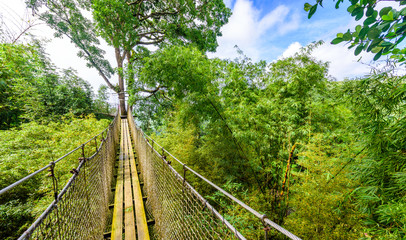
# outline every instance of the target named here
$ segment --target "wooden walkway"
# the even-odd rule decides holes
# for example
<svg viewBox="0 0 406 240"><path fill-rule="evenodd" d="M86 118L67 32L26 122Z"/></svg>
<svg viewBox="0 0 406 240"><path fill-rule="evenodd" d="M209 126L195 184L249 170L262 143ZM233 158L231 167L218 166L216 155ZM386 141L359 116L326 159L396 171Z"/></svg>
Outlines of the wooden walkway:
<svg viewBox="0 0 406 240"><path fill-rule="evenodd" d="M150 239L148 229L144 207L141 189L136 166L127 119L121 119L121 133L119 162L118 169L114 205L111 238L113 240L120 240L124 239L128 240L137 239Z"/></svg>

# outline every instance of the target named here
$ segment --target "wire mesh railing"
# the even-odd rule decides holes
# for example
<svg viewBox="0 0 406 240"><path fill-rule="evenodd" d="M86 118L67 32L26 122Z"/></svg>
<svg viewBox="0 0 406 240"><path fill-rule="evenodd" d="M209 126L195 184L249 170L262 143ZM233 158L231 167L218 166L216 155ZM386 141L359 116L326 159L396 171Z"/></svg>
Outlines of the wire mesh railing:
<svg viewBox="0 0 406 240"><path fill-rule="evenodd" d="M269 231L274 231L292 239L301 239L267 218L210 181L180 161L146 135L137 127L129 109L128 120L130 130L138 156L138 163L141 170L140 177L143 181L143 192L147 197L145 204L148 215L154 216L155 224L150 230L154 239L240 239L266 237ZM19 239L104 239L103 234L109 219L108 208L113 197L111 191L116 153L116 147L119 141L120 123L120 115L117 115L107 129L77 148L55 161L6 188L1 190L1 195L14 187L49 171L49 176L52 181L54 200L35 222L29 227ZM206 185L210 186L230 201L230 206L250 212L251 231L262 233L244 236L232 225L241 226L235 221L229 221L221 214L185 179L189 171L188 179L194 178L203 181ZM61 161L75 161L79 160L79 165L70 171L72 175L67 184L60 190L56 173L70 170L57 168Z"/></svg>
<svg viewBox="0 0 406 240"><path fill-rule="evenodd" d="M129 111L128 117L130 130L133 136L143 175L144 184L144 188L148 198L146 205L152 212L155 218L155 230L160 239L246 239L239 231L186 181L186 173L190 172L189 176L198 179L214 189L230 202L230 205L246 211L249 213L251 231L258 232L246 238L254 238L264 237L268 239L270 231L274 231L274 234L280 234L286 238L297 240L301 239L269 219L265 214L261 214L210 181L192 169L182 162L144 133L141 129L136 126L130 110Z"/></svg>
<svg viewBox="0 0 406 240"><path fill-rule="evenodd" d="M2 194L21 184L48 171L51 179L54 195L52 203L46 209L36 220L19 238L19 240L26 239L103 239L103 235L107 219L109 201L112 197L111 188L111 183L113 179L113 173L114 163L116 156L116 146L119 140L120 116L118 113L111 124L102 132L80 146L53 162L2 190L0 192ZM65 186L60 190L58 186L58 173L69 171L72 175ZM58 169L59 163L64 161L79 162L76 168L65 169Z"/></svg>
<svg viewBox="0 0 406 240"><path fill-rule="evenodd" d="M246 239L225 219L172 167L170 162L166 161L151 145L144 137L143 132L135 126L130 110L128 116L129 127L134 140L139 163L141 170L144 183L144 193L147 197L146 208L152 211L155 221L154 231L153 235L158 239Z"/></svg>

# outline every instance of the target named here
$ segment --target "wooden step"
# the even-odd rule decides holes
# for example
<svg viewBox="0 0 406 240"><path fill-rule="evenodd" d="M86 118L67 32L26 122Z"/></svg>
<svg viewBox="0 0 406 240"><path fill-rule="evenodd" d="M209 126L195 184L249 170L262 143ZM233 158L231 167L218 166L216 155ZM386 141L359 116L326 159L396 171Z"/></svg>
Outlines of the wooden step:
<svg viewBox="0 0 406 240"><path fill-rule="evenodd" d="M124 235L126 239L130 240L134 239L150 239L141 189L140 182L138 176L137 166L131 142L127 119L121 119L121 129L120 152L117 177L117 181L115 189L115 198L113 214L113 221L112 226L111 239L118 240L122 240Z"/></svg>

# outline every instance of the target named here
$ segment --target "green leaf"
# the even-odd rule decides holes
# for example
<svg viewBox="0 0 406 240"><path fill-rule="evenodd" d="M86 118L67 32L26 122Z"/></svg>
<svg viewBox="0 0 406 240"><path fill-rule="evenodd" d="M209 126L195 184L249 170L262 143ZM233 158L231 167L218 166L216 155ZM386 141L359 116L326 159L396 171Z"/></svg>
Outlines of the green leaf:
<svg viewBox="0 0 406 240"><path fill-rule="evenodd" d="M331 43L332 44L338 44L344 41L343 38L336 38L332 40Z"/></svg>
<svg viewBox="0 0 406 240"><path fill-rule="evenodd" d="M337 38L342 38L344 34L342 33L337 33Z"/></svg>
<svg viewBox="0 0 406 240"><path fill-rule="evenodd" d="M369 25L377 21L376 20L374 17L369 17L362 23L365 25Z"/></svg>
<svg viewBox="0 0 406 240"><path fill-rule="evenodd" d="M312 6L311 4L307 3L305 3L304 5L304 9L307 13L309 11Z"/></svg>
<svg viewBox="0 0 406 240"><path fill-rule="evenodd" d="M381 46L385 47L395 45L393 43L384 41L384 42L380 44Z"/></svg>
<svg viewBox="0 0 406 240"><path fill-rule="evenodd" d="M406 7L404 8L400 11L400 15L405 16L406 14Z"/></svg>
<svg viewBox="0 0 406 240"><path fill-rule="evenodd" d="M387 39L392 39L396 37L397 36L396 33L392 32L391 32L384 37Z"/></svg>
<svg viewBox="0 0 406 240"><path fill-rule="evenodd" d="M359 34L359 38L361 39L365 39L364 38L368 32L369 31L369 27L368 26L364 26L361 30Z"/></svg>
<svg viewBox="0 0 406 240"><path fill-rule="evenodd" d="M373 14L374 10L372 7L368 7L366 12L366 16L369 17Z"/></svg>
<svg viewBox="0 0 406 240"><path fill-rule="evenodd" d="M371 49L372 54L373 53L377 53L383 49L382 47L375 47Z"/></svg>
<svg viewBox="0 0 406 240"><path fill-rule="evenodd" d="M316 4L312 6L309 11L308 18L309 19L313 16L317 9L317 6L319 5Z"/></svg>
<svg viewBox="0 0 406 240"><path fill-rule="evenodd" d="M378 25L376 28L384 32L390 27L390 22L385 22L383 23Z"/></svg>
<svg viewBox="0 0 406 240"><path fill-rule="evenodd" d="M352 33L351 35L350 31L348 31L344 34L343 39L344 41L348 41L352 40Z"/></svg>
<svg viewBox="0 0 406 240"><path fill-rule="evenodd" d="M357 56L360 54L364 47L361 43L360 45L357 45L359 46L355 49L354 53L356 57Z"/></svg>
<svg viewBox="0 0 406 240"><path fill-rule="evenodd" d="M361 25L357 25L355 29L358 34L361 30L362 28L362 26Z"/></svg>
<svg viewBox="0 0 406 240"><path fill-rule="evenodd" d="M391 7L385 7L381 9L379 13L379 15L382 19L383 16L388 14L388 12L393 8Z"/></svg>
<svg viewBox="0 0 406 240"><path fill-rule="evenodd" d="M374 61L378 60L381 56L383 51L382 50L380 51L375 55L373 59Z"/></svg>
<svg viewBox="0 0 406 240"><path fill-rule="evenodd" d="M347 9L348 12L352 14L352 13L356 7L355 5L350 5Z"/></svg>
<svg viewBox="0 0 406 240"><path fill-rule="evenodd" d="M378 17L378 11L375 10L372 15L375 19Z"/></svg>
<svg viewBox="0 0 406 240"><path fill-rule="evenodd" d="M370 28L367 34L367 35L369 39L374 39L378 38L381 32L379 29L375 28Z"/></svg>
<svg viewBox="0 0 406 240"><path fill-rule="evenodd" d="M368 52L371 51L372 51L372 49L378 46L383 40L379 38L378 38L374 40L370 43L370 44L367 50Z"/></svg>
<svg viewBox="0 0 406 240"><path fill-rule="evenodd" d="M394 20L392 11L391 11L387 14L389 15L384 15L382 16L382 20L387 21L393 21Z"/></svg>
<svg viewBox="0 0 406 240"><path fill-rule="evenodd" d="M360 7L355 7L357 8L353 9L352 13L351 11L351 16L358 16L359 12L360 13L364 14L363 13L364 8Z"/></svg>

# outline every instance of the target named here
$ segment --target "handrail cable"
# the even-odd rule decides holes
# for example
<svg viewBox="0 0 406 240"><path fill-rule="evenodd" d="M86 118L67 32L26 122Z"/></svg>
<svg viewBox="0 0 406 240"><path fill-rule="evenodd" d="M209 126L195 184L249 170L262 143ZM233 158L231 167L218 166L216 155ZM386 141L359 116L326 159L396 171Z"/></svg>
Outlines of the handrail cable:
<svg viewBox="0 0 406 240"><path fill-rule="evenodd" d="M210 185L219 191L232 200L237 203L248 211L253 214L267 224L271 226L283 234L291 239L296 240L300 240L302 239L298 237L290 232L269 219L265 214L262 214L253 209L249 206L226 191L212 182L201 175L189 167L178 159L168 151L160 145L153 139L151 137L144 133L145 138L149 139L174 159L185 168Z"/></svg>
<svg viewBox="0 0 406 240"><path fill-rule="evenodd" d="M199 198L208 209L210 209L217 218L222 219L224 225L233 232L238 239L242 240L246 240L246 239L241 233L236 230L234 226L225 219L224 218L211 204L209 204L207 200L202 196L186 181L183 180L185 180L166 160L162 160L165 161L168 165L168 166L175 175L180 178L189 189ZM147 143L156 154L160 155L157 150L153 148L153 146L147 142ZM186 168L188 166L184 165L182 165Z"/></svg>
<svg viewBox="0 0 406 240"><path fill-rule="evenodd" d="M50 204L45 210L17 240L42 239L86 239L90 237L93 239L102 239L106 224L111 192L111 182L113 178L112 171L116 154L115 148L118 138L120 113L118 111L114 119L107 128L73 150L42 168L2 190L2 192L5 192L59 162L78 150L82 149L82 153L78 160L80 161L76 168L69 171L72 175L59 193L56 192L56 196ZM88 157L84 156L84 147L95 139L96 149L90 148L92 154ZM98 196L95 198L88 198L90 192ZM97 144L97 140L100 135L101 144ZM92 184L86 182L91 180Z"/></svg>
<svg viewBox="0 0 406 240"><path fill-rule="evenodd" d="M109 127L108 127L102 131L98 134L94 136L90 139L84 143L72 150L56 160L52 162L40 169L30 174L19 180L0 190L0 195L1 195L15 187L28 180L40 173L44 171L53 165L59 162L67 157L71 154L78 150L91 141L95 139L106 131L107 131Z"/></svg>
<svg viewBox="0 0 406 240"><path fill-rule="evenodd" d="M103 228L107 219L105 215L108 208L109 194L111 190L112 169L114 168L114 161L116 154L114 147L118 140L118 133L120 128L118 122L120 116L119 111L112 123L104 130L84 143L69 152L56 160L8 186L0 190L0 195L41 173L49 168L53 168L56 164L75 152L82 148L82 152L86 144L94 140L96 145L96 151L89 157L83 156L79 158L80 162L77 168L70 171L73 175L68 182L59 193L55 193L55 199L48 207L23 234L19 239L52 238L59 236L61 238L77 235L82 237L94 233L88 232L92 229L96 229L94 235L101 236ZM192 194L197 201L202 203L205 208L210 210L215 217L239 239L243 240L246 238L229 222L203 197L186 180L186 171L190 171L194 175L219 191L227 197L261 220L266 230L271 226L278 231L291 239L298 240L301 239L274 222L268 219L266 215L258 212L206 178L201 175L178 159L149 136L134 124L137 134L152 151L158 159L161 159L172 173L172 176L180 180L177 184L181 184L188 189L189 193L183 192L183 194ZM172 157L176 162L183 166L184 171L183 176L175 170L170 161L166 159L165 153ZM180 211L188 212L188 217L184 219L188 223L192 219L202 215L196 215L192 212L193 206L189 208L187 207ZM90 193L87 191L97 191L101 198L89 199L82 194ZM79 234L75 229L75 226L80 225L84 226L98 222L93 228L84 228ZM193 228L200 227L211 229L211 222L203 221L199 225L193 226ZM166 200L161 204L176 204L180 203L179 201L173 202ZM161 155L154 147L154 143L163 151ZM92 185L86 184L86 178L92 179ZM100 135L102 143L98 146L97 139ZM59 227L64 226L64 232L60 232ZM171 192L167 192L169 197L173 197ZM102 136L106 132L106 137ZM177 224L175 220L172 224Z"/></svg>

